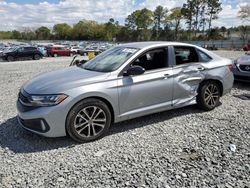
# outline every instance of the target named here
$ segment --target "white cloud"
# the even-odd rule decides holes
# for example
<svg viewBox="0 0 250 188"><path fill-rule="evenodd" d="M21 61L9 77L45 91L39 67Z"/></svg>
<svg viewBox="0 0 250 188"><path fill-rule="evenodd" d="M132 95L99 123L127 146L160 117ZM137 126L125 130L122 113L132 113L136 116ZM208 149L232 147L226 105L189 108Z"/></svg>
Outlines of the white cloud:
<svg viewBox="0 0 250 188"><path fill-rule="evenodd" d="M242 25L244 25L250 24L249 20L247 23L246 21L244 22L239 18L238 17L238 13L240 9L241 6L245 6L247 3L242 0L234 7L230 4L223 4L222 6L222 10L219 14L219 19L213 21L213 26L216 26L221 27L219 26L232 27Z"/></svg>
<svg viewBox="0 0 250 188"><path fill-rule="evenodd" d="M16 29L22 27L37 27L41 25L52 26L56 23L60 23L64 22L72 24L77 22L83 19L89 19L98 21L103 22L108 21L109 18L114 17L115 19L122 20L133 10L133 5L130 0L97 0L94 2L91 0L64 0L66 1L61 1L57 4L51 4L47 2L42 2L37 5L31 4L26 4L22 5L13 3L8 3L4 1L0 1L0 12L2 16L0 18L0 30L9 30Z"/></svg>
<svg viewBox="0 0 250 188"><path fill-rule="evenodd" d="M60 23L65 22L71 24L77 23L79 20L86 19L95 20L101 22L105 22L112 17L123 23L126 16L136 9L144 8L145 7L149 9L154 10L156 6L161 5L170 9L177 6L181 6L186 0L145 0L139 4L134 0L94 0L96 1L88 0L63 0L56 4L53 4L45 1L38 4L24 4L8 3L4 0L0 0L0 30L10 30L23 28L27 27L31 28L35 28L43 25L51 27L56 23ZM223 11L219 15L219 19L214 21L212 25L219 26L225 25L228 27L242 24L241 20L237 18L237 14L239 7L250 0L238 0L234 1L228 0L222 0L223 6Z"/></svg>

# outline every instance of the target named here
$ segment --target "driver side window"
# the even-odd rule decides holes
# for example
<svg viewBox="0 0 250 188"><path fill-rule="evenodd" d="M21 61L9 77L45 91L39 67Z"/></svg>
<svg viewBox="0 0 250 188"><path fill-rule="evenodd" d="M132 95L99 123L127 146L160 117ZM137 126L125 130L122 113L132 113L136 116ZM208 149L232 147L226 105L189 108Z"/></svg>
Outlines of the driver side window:
<svg viewBox="0 0 250 188"><path fill-rule="evenodd" d="M131 65L131 66L138 65L142 67L147 71L164 68L167 67L167 50L165 49L155 49L157 50L152 50L145 53L135 60Z"/></svg>

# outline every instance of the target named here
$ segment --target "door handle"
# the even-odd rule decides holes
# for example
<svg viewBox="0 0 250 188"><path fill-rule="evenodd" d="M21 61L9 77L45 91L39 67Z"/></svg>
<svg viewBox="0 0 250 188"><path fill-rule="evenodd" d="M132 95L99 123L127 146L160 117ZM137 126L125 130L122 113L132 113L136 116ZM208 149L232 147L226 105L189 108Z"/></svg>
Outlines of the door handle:
<svg viewBox="0 0 250 188"><path fill-rule="evenodd" d="M203 67L198 67L197 69L198 71L202 71L206 69Z"/></svg>
<svg viewBox="0 0 250 188"><path fill-rule="evenodd" d="M167 74L164 74L163 80L164 79L169 79L167 78L171 75Z"/></svg>

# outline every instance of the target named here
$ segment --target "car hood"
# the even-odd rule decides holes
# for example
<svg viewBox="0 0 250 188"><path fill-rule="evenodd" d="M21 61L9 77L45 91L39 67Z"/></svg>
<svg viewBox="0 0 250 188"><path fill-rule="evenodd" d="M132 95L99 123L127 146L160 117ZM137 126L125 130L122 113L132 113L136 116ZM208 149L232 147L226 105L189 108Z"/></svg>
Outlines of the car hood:
<svg viewBox="0 0 250 188"><path fill-rule="evenodd" d="M250 55L246 54L247 55L244 55L237 59L237 63L242 64L246 64L250 65Z"/></svg>
<svg viewBox="0 0 250 188"><path fill-rule="evenodd" d="M60 70L54 71L47 73L41 74L26 83L23 87L24 90L30 94L52 94L63 93L68 90L77 87L83 86L89 84L98 82L103 81L111 74L109 73L104 73L100 72L90 71L74 66L66 68Z"/></svg>

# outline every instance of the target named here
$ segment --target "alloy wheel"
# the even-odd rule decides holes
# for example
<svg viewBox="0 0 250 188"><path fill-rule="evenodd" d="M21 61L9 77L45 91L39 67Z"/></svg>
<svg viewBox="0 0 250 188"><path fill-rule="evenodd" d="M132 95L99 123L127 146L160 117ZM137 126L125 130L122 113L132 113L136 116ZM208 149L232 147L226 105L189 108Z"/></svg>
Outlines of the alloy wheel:
<svg viewBox="0 0 250 188"><path fill-rule="evenodd" d="M209 106L214 107L218 102L220 95L218 87L214 84L209 84L205 90L205 103Z"/></svg>
<svg viewBox="0 0 250 188"><path fill-rule="evenodd" d="M93 137L101 133L103 130L107 121L106 115L104 111L100 108L96 106L88 106L79 111L75 118L74 123L74 127L79 136L87 138Z"/></svg>

